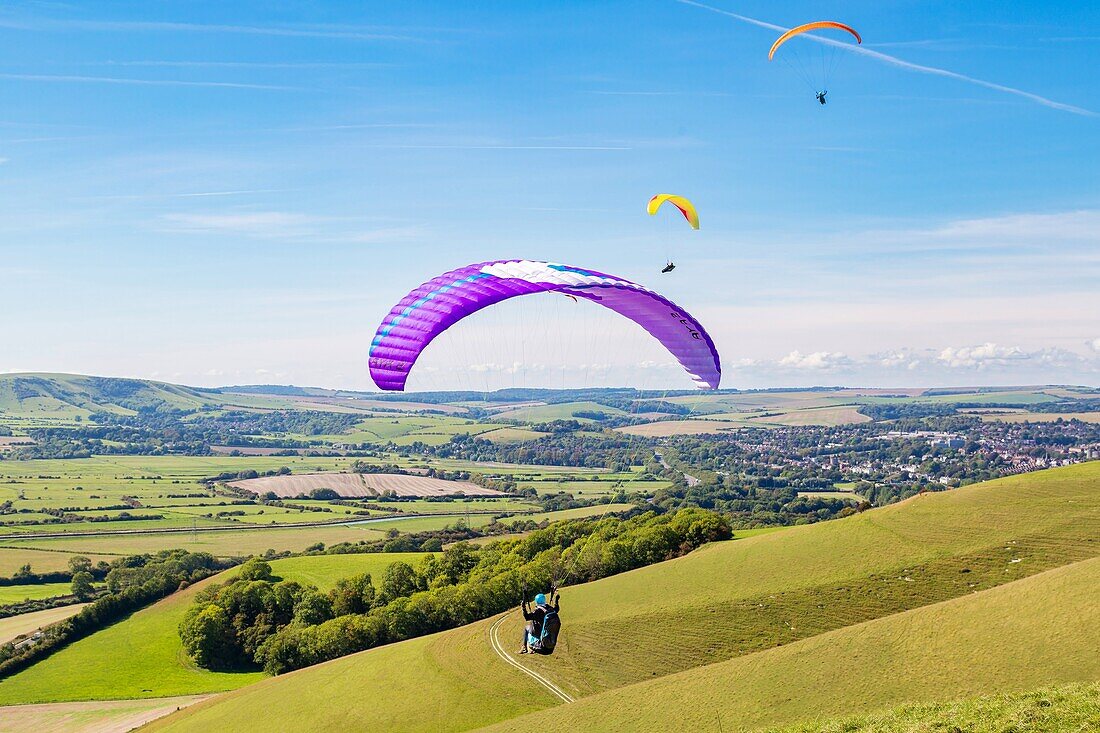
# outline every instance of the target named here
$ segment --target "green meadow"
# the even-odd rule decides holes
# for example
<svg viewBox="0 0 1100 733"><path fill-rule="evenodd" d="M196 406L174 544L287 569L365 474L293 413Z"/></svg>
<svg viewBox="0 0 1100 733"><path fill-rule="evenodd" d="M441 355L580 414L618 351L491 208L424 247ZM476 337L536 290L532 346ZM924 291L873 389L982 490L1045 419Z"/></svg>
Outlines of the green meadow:
<svg viewBox="0 0 1100 733"><path fill-rule="evenodd" d="M0 705L46 702L188 695L232 689L264 678L261 672L212 672L195 666L184 653L177 631L178 625L199 589L232 577L236 570L231 570L196 584L135 613L124 620L76 642L10 678L0 681ZM298 557L272 561L273 572L277 577L331 588L339 578L366 572L378 576L393 561L419 562L424 553L381 553L377 554Z"/></svg>

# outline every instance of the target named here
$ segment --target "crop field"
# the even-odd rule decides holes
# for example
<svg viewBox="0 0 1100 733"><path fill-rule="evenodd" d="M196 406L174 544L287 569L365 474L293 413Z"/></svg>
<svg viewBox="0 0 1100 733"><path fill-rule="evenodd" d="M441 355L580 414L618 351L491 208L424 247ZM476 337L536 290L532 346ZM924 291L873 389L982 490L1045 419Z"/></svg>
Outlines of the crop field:
<svg viewBox="0 0 1100 733"><path fill-rule="evenodd" d="M834 407L816 407L764 417L756 418L750 422L757 423L765 423L788 426L811 425L832 426L855 423L870 422L870 418L858 412L858 408L853 406L838 406Z"/></svg>
<svg viewBox="0 0 1100 733"><path fill-rule="evenodd" d="M68 570L69 560L77 554L60 550L39 550L29 549L17 546L8 546L0 545L0 576L10 577L19 569L25 565L30 565L32 571L41 573ZM93 563L103 560L113 559L112 555L106 554L86 554Z"/></svg>
<svg viewBox="0 0 1100 733"><path fill-rule="evenodd" d="M477 437L496 443L507 443L534 440L544 436L546 434L519 427L499 427L480 434Z"/></svg>
<svg viewBox="0 0 1100 733"><path fill-rule="evenodd" d="M38 733L122 733L136 729L145 723L200 701L208 696L184 696L146 700L121 700L12 706L0 709L0 731L34 731Z"/></svg>
<svg viewBox="0 0 1100 733"><path fill-rule="evenodd" d="M55 623L76 614L87 604L79 603L7 617L0 619L0 644L28 635L41 628L50 624Z"/></svg>
<svg viewBox="0 0 1100 733"><path fill-rule="evenodd" d="M737 721L762 725L794 723L807 712L830 715L892 706L900 701L992 692L1007 678L1020 690L1090 674L1100 677L1094 653L1097 623L1076 620L1099 612L1091 598L1100 567L1093 528L1100 513L1100 462L1013 477L915 498L841 520L790 528L708 546L685 557L562 591L563 634L553 658L524 658L524 663L582 700L572 705L514 721L501 729L598 730L654 730L662 727L646 715L707 713L707 719L667 722L664 728L718 730L706 700L729 696L738 711ZM476 683L455 687L457 669L486 668L485 679L508 675L508 668L487 646L488 621L427 638L377 649L264 682L157 722L152 730L188 731L245 722L284 701L309 696L314 706L279 706L281 724L298 728L341 726L351 731L383 728L400 731L469 729L509 718L514 713ZM384 660L386 669L410 666L429 676L393 686L376 671ZM527 699L544 708L554 705L525 675L512 674L512 685L531 684ZM518 637L519 623L514 614L505 618L502 639ZM605 715L630 710L620 726ZM918 675L902 668L913 653ZM434 690L430 703L418 693L426 684ZM798 696L787 693L791 679L800 680ZM443 658L436 671L424 659ZM1045 646L1038 656L1017 652ZM1005 638L1027 640L1027 644L1003 644Z"/></svg>
<svg viewBox="0 0 1100 733"><path fill-rule="evenodd" d="M204 587L231 578L236 571L230 570L172 595L116 624L78 641L0 684L0 705L77 700L159 697L196 694L232 689L264 678L261 672L212 672L197 667L185 656L177 631L178 625L197 592ZM366 572L378 575L393 561L418 562L424 553L382 553L367 555L340 555L292 558L271 562L273 574L284 579L313 583L328 589L340 578Z"/></svg>
<svg viewBox="0 0 1100 733"><path fill-rule="evenodd" d="M70 594L71 588L71 583L65 582L47 583L0 586L0 606L18 603L28 600L41 600Z"/></svg>
<svg viewBox="0 0 1100 733"><path fill-rule="evenodd" d="M684 420L660 421L617 428L618 431L626 434L650 437L666 437L678 435L692 435L719 434L736 430L749 424L740 421L734 422L700 419L688 419ZM757 425L757 427L766 427L766 425Z"/></svg>
<svg viewBox="0 0 1100 733"><path fill-rule="evenodd" d="M1076 420L1089 423L1100 423L1100 412L1062 413L1038 413L1022 411L1014 412L981 412L981 419L985 421L1012 422L1016 423L1029 422L1048 422Z"/></svg>
<svg viewBox="0 0 1100 733"><path fill-rule="evenodd" d="M74 537L47 538L31 537L1 541L0 546L0 558L8 548L16 550L41 550L97 556L118 556L153 552L174 548L208 552L220 557L230 557L263 553L267 550L300 552L318 542L328 545L344 542L372 541L385 538L383 527L393 526L385 524L346 524L298 528L271 527L260 530L248 530L192 531L111 535L104 534Z"/></svg>
<svg viewBox="0 0 1100 733"><path fill-rule="evenodd" d="M580 411L599 412L613 416L621 416L626 414L623 410L593 402L570 402L565 403L533 405L501 410L494 415L494 419L535 423L547 422L555 420L570 420L574 419L584 422L588 422L587 418L577 418L573 414Z"/></svg>
<svg viewBox="0 0 1100 733"><path fill-rule="evenodd" d="M533 514L521 515L501 520L501 523L506 524L529 520L537 522L548 521L556 521L594 517L633 509L633 504L598 504L593 506Z"/></svg>
<svg viewBox="0 0 1100 733"><path fill-rule="evenodd" d="M502 492L484 488L470 482L448 481L429 477L394 474L363 474L330 472L266 477L230 482L231 486L259 495L271 492L280 497L287 498L309 493L315 489L329 488L343 496L351 498L376 497L390 491L398 497L439 497L456 495L494 497L503 496Z"/></svg>
<svg viewBox="0 0 1100 733"><path fill-rule="evenodd" d="M571 493L578 497L588 497L612 495L617 493L621 490L628 492L651 492L670 486L672 482L662 479L649 481L628 479L615 481L607 480L560 480L522 481L517 485L521 489L534 488L538 494L555 494L561 492Z"/></svg>

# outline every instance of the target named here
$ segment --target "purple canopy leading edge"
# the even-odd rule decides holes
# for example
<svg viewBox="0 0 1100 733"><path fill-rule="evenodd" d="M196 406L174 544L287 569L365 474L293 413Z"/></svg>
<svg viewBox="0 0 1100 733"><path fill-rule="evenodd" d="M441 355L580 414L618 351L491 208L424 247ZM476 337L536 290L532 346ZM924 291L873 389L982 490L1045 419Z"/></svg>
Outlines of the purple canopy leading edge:
<svg viewBox="0 0 1100 733"><path fill-rule="evenodd" d="M700 389L717 389L721 375L720 358L711 338L699 323L684 310L664 297L637 284L618 277L567 265L527 260L501 260L470 265L433 278L412 291L393 307L379 327L370 349L369 368L373 380L382 390L403 391L412 367L422 352L434 338L462 319L484 308L513 297L543 292L557 292L594 301L634 321L659 341L677 360Z"/></svg>

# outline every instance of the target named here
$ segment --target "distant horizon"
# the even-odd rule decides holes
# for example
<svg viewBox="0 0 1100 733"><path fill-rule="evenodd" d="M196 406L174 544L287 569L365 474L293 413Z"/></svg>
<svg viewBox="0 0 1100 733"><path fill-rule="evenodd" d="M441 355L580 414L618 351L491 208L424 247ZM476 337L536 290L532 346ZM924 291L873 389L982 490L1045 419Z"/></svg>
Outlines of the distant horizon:
<svg viewBox="0 0 1100 733"><path fill-rule="evenodd" d="M321 390L397 397L452 392L493 393L510 390L558 392L612 390L634 390L640 392L673 392L710 394L723 393L858 390L885 391L918 391L939 390L964 392L986 390L1008 391L1049 388L1100 390L1100 384L1051 383L975 384L950 384L873 386L850 384L782 385L767 387L741 388L724 386L714 390L686 388L642 388L625 385L595 385L584 387L548 387L526 386L502 387L491 390L468 389L462 388L407 391L384 391L377 389L359 389L306 384L254 382L250 383L202 385L145 377L49 371L21 371L17 372L0 372L0 377L68 377L146 381L201 390L221 390L270 388L277 389Z"/></svg>

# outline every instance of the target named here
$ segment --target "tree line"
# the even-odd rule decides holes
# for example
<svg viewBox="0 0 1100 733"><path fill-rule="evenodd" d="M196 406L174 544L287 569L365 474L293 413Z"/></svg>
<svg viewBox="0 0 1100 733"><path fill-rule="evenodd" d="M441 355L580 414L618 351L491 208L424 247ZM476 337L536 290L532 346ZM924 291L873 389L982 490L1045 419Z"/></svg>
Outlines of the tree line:
<svg viewBox="0 0 1100 733"><path fill-rule="evenodd" d="M709 542L729 539L732 534L728 520L715 513L694 508L661 515L651 512L628 519L611 518L557 522L522 539L495 542L480 548L465 542L448 547L440 555L428 555L415 567L401 561L391 563L379 579L363 574L343 579L327 594L314 587L273 577L270 565L258 559L247 563L233 582L203 590L178 627L185 648L199 665L210 669L262 668L269 673L279 674L366 649L464 625L491 616L518 604L524 587L547 590L555 583L587 582L679 556Z"/></svg>

